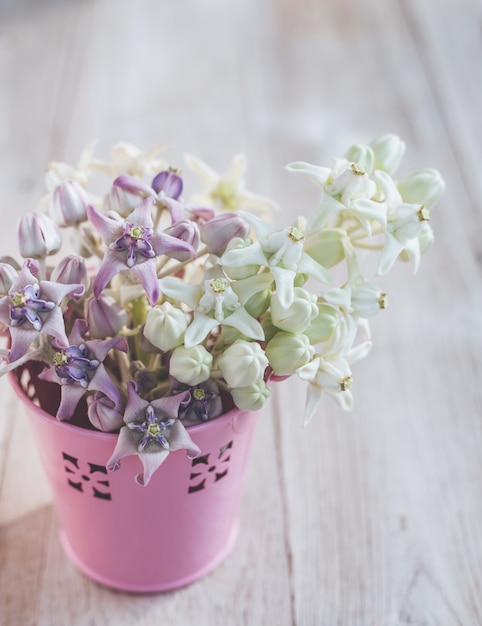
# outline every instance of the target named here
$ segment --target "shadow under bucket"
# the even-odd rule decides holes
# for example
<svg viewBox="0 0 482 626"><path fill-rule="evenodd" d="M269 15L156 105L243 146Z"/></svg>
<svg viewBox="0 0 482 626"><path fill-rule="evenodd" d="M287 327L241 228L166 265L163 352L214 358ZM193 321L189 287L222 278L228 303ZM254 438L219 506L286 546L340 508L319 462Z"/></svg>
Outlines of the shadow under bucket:
<svg viewBox="0 0 482 626"><path fill-rule="evenodd" d="M38 380L33 366L10 376L16 392L25 404L42 461L52 488L61 529L61 542L68 557L86 576L109 587L134 592L153 592L178 588L199 579L217 566L227 555L234 545L237 534L237 520L248 460L259 413L232 410L206 423L189 427L189 434L202 451L195 460L188 459L184 451L172 452L152 478L147 487L140 487L133 478L143 468L136 456L124 458L118 471L108 473L104 466L114 450L117 435L79 427L69 422L61 422L46 411L55 411L57 386Z"/></svg>

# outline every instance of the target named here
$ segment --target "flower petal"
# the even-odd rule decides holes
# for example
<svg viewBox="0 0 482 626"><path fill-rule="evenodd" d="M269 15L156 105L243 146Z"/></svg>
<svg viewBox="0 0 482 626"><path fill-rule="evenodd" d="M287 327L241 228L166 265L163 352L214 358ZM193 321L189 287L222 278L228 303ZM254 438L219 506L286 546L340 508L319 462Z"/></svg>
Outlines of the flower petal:
<svg viewBox="0 0 482 626"><path fill-rule="evenodd" d="M131 432L127 426L123 426L120 431L113 454L107 462L106 467L108 471L114 471L119 469L121 459L128 456L137 454L137 437Z"/></svg>
<svg viewBox="0 0 482 626"><path fill-rule="evenodd" d="M323 167L314 165L304 162L293 162L285 166L285 169L290 172L306 177L320 187L324 187L331 173L331 168Z"/></svg>
<svg viewBox="0 0 482 626"><path fill-rule="evenodd" d="M280 304L282 308L288 308L292 303L294 299L294 281L296 276L296 272L292 270L288 270L280 267L271 267L270 270L274 278L276 285L276 291Z"/></svg>
<svg viewBox="0 0 482 626"><path fill-rule="evenodd" d="M111 185L119 187L126 191L128 191L137 195L142 195L144 194L150 196L154 196L154 190L149 186L141 180L133 176L125 174L118 176Z"/></svg>
<svg viewBox="0 0 482 626"><path fill-rule="evenodd" d="M199 301L202 295L202 290L199 286L186 283L179 279L167 277L159 280L159 284L161 292L168 297L169 297L184 303L192 309L196 309L199 303Z"/></svg>
<svg viewBox="0 0 482 626"><path fill-rule="evenodd" d="M170 418L177 419L179 414L180 408L182 404L188 402L190 399L190 394L189 389L185 391L171 396L165 396L151 402L152 406L160 411Z"/></svg>
<svg viewBox="0 0 482 626"><path fill-rule="evenodd" d="M11 345L9 356L9 361L12 362L17 360L25 354L32 343L38 335L38 331L26 329L19 327L10 327Z"/></svg>
<svg viewBox="0 0 482 626"><path fill-rule="evenodd" d="M93 376L89 383L88 388L90 390L101 391L116 404L120 401L120 393L118 388L109 376L103 364L101 363L97 367Z"/></svg>
<svg viewBox="0 0 482 626"><path fill-rule="evenodd" d="M105 242L109 244L115 241L122 233L123 222L120 218L116 219L100 213L97 209L90 204L87 208L87 215L90 221L93 225L101 234Z"/></svg>
<svg viewBox="0 0 482 626"><path fill-rule="evenodd" d="M179 419L177 419L171 428L170 445L172 451L185 449L189 458L194 458L200 454L201 450L192 440L188 432Z"/></svg>
<svg viewBox="0 0 482 626"><path fill-rule="evenodd" d="M236 328L236 329L247 337L261 341L265 339L263 328L259 322L254 318L243 308L239 307L230 315L224 318L223 325L224 325Z"/></svg>
<svg viewBox="0 0 482 626"><path fill-rule="evenodd" d="M121 271L127 269L127 266L124 260L116 253L110 250L107 250L101 265L97 273L93 283L93 289L95 297L99 297L111 279Z"/></svg>
<svg viewBox="0 0 482 626"><path fill-rule="evenodd" d="M146 409L149 404L149 402L141 398L136 392L136 386L134 381L127 381L127 390L128 396L125 413L124 420L127 423L135 421L137 417L140 413L144 413Z"/></svg>
<svg viewBox="0 0 482 626"><path fill-rule="evenodd" d="M56 415L57 419L64 421L65 420L69 420L72 416L80 400L87 391L78 384L65 384L61 386L61 401Z"/></svg>
<svg viewBox="0 0 482 626"><path fill-rule="evenodd" d="M136 475L135 480L139 485L144 487L148 485L154 473L160 466L162 464L169 454L169 450L161 449L154 452L146 452L138 455L144 467L144 472Z"/></svg>
<svg viewBox="0 0 482 626"><path fill-rule="evenodd" d="M184 341L186 348L192 347L202 342L207 336L219 323L216 319L209 317L203 313L195 312L193 318L193 320L185 332Z"/></svg>
<svg viewBox="0 0 482 626"><path fill-rule="evenodd" d="M155 257L135 264L131 269L131 272L136 276L143 286L145 290L151 305L154 306L158 300L160 292L159 287L159 282L157 277Z"/></svg>

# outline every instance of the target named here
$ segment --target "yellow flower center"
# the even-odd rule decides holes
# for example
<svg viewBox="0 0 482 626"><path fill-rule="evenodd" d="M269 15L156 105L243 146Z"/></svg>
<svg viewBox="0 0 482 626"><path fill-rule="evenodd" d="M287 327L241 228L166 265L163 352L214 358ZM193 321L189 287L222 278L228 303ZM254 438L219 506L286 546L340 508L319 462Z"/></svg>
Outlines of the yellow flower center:
<svg viewBox="0 0 482 626"><path fill-rule="evenodd" d="M22 306L26 304L26 298L25 294L17 292L11 297L12 306L17 307Z"/></svg>
<svg viewBox="0 0 482 626"><path fill-rule="evenodd" d="M224 181L220 181L216 188L211 192L211 196L213 200L218 201L227 209L236 209L236 195L232 185Z"/></svg>
<svg viewBox="0 0 482 626"><path fill-rule="evenodd" d="M388 305L388 297L386 293L381 293L379 298L378 301L379 308L382 310L386 309Z"/></svg>
<svg viewBox="0 0 482 626"><path fill-rule="evenodd" d="M353 382L353 380L351 376L347 375L340 382L340 390L343 391L347 391L352 386Z"/></svg>
<svg viewBox="0 0 482 626"><path fill-rule="evenodd" d="M53 361L54 365L59 367L67 364L68 362L68 356L64 351L60 351L54 354Z"/></svg>
<svg viewBox="0 0 482 626"><path fill-rule="evenodd" d="M206 395L203 389L198 388L193 391L192 395L195 401L201 401L205 399Z"/></svg>
<svg viewBox="0 0 482 626"><path fill-rule="evenodd" d="M352 163L351 166L352 173L356 176L364 176L366 173L366 168L361 165L357 163Z"/></svg>
<svg viewBox="0 0 482 626"><path fill-rule="evenodd" d="M222 293L225 291L226 285L226 280L221 278L216 278L211 281L210 286L213 292L216 293Z"/></svg>
<svg viewBox="0 0 482 626"><path fill-rule="evenodd" d="M303 240L304 238L304 234L302 230L295 226L292 226L288 234L289 238L296 243Z"/></svg>
<svg viewBox="0 0 482 626"><path fill-rule="evenodd" d="M426 222L430 221L430 217L428 209L423 205L421 205L417 213L418 219L421 222Z"/></svg>
<svg viewBox="0 0 482 626"><path fill-rule="evenodd" d="M156 423L152 424L149 424L147 431L150 436L155 437L161 430L160 426Z"/></svg>
<svg viewBox="0 0 482 626"><path fill-rule="evenodd" d="M140 226L136 226L131 229L129 234L132 239L140 239L143 237L144 233L144 229Z"/></svg>

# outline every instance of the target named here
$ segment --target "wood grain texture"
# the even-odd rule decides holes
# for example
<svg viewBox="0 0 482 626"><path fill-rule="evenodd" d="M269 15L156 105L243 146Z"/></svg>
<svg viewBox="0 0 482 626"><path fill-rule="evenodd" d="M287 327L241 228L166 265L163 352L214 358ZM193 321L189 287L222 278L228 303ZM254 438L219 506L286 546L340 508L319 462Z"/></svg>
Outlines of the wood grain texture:
<svg viewBox="0 0 482 626"><path fill-rule="evenodd" d="M408 143L404 172L430 165L442 170L448 189L432 221L437 240L414 280L408 267L398 266L387 281L391 307L373 322L373 354L354 367L355 411L344 414L325 398L307 430L300 426L305 387L294 379L276 387L257 433L241 513L241 534L232 555L211 575L183 590L148 597L117 593L94 584L77 572L62 553L51 495L23 413L6 380L0 380L3 416L0 420L0 624L4 626L125 625L147 626L151 624L281 626L474 626L482 624L482 576L481 265L482 261L479 156L482 133L481 45L482 5L474 0L342 0L322 2L315 0L182 0L172 3L149 0L0 1L0 182L2 190L0 244L2 254L15 254L15 220L35 206L43 190L42 171L49 159L75 161L86 143L98 137L100 154L121 138L146 147L165 141L179 162L184 152L196 153L218 169L226 169L234 153L245 152L249 160L248 184L251 189L274 196L283 207L279 219L285 222L315 206L318 192L307 183L287 176L282 166L296 159L324 164L354 141L366 142L386 131L399 133Z"/></svg>

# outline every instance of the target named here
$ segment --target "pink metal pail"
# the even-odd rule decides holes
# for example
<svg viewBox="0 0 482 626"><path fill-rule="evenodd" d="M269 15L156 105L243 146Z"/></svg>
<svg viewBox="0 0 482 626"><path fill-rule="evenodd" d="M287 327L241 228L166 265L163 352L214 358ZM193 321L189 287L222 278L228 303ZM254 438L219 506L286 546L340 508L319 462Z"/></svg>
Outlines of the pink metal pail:
<svg viewBox="0 0 482 626"><path fill-rule="evenodd" d="M96 581L113 588L136 592L162 591L180 587L199 579L217 566L233 548L237 534L237 518L247 464L258 414L232 410L219 418L189 428L190 435L201 450L201 455L193 460L188 459L184 451L172 452L145 488L135 483L134 476L143 469L136 456L123 458L119 471L106 472L105 465L115 447L116 435L90 430L59 421L33 402L39 402L45 409L48 405L51 386L44 392L41 381L29 380L20 382L14 374L12 380L17 393L27 406L30 422L53 493L61 529L61 542L69 558L85 574Z"/></svg>

